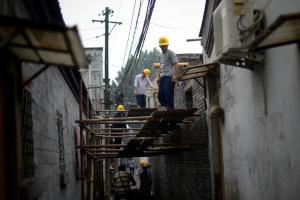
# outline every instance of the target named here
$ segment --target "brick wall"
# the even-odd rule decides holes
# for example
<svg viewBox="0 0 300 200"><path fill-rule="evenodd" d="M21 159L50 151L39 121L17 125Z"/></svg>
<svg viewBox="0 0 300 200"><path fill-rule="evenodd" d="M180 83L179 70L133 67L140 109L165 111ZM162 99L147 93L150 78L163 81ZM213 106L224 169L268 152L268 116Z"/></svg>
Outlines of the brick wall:
<svg viewBox="0 0 300 200"><path fill-rule="evenodd" d="M26 186L28 199L37 199L50 200L54 199L58 200L67 199L80 199L80 181L76 180L75 164L74 127L80 128L73 122L79 119L79 106L77 101L62 76L58 68L50 67L30 83L26 89L32 94L32 110L33 132L34 158L34 162L35 168L34 173L34 177L31 183ZM66 183L65 187L61 189L60 182L60 174L61 174L59 153L59 136L57 128L57 113L58 111L61 115L63 130L63 139L65 172ZM39 69L38 65L27 65L23 66L23 71L24 79L26 79Z"/></svg>
<svg viewBox="0 0 300 200"><path fill-rule="evenodd" d="M192 200L211 199L210 178L210 169L208 153L208 139L207 135L208 133L206 117L205 92L198 82L192 80L191 82L181 82L179 86L176 87L175 92L175 108L186 108L185 95L185 89L190 88L192 89L193 101L193 107L198 109L197 113L201 115L194 122L192 129L189 129L183 125L181 133L176 135L172 135L162 138L166 143L170 142L175 143L188 143L193 144L192 149L181 153L174 154L155 157L150 158L153 180L153 190L156 196L163 200ZM203 80L199 79L200 83L203 84Z"/></svg>

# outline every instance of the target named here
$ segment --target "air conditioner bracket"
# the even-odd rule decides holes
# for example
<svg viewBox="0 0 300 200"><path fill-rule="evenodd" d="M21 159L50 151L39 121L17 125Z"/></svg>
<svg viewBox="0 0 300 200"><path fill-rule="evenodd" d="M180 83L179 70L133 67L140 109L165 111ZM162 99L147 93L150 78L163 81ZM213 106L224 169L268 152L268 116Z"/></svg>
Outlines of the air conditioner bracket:
<svg viewBox="0 0 300 200"><path fill-rule="evenodd" d="M262 64L264 60L264 55L261 53L245 51L246 50L240 50L237 49L233 50L227 51L227 53L223 53L222 55L217 58L216 62L228 65L230 65L243 68L252 69L254 68L252 67L258 66Z"/></svg>

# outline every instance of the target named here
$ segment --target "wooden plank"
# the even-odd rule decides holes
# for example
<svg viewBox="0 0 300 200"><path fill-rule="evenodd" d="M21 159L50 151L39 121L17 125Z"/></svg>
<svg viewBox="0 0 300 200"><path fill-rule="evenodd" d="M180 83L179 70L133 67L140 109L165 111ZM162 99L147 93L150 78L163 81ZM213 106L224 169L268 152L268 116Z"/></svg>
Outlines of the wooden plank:
<svg viewBox="0 0 300 200"><path fill-rule="evenodd" d="M98 131L96 132L101 131L115 131L120 130L118 131L127 130L140 130L143 128L95 128L92 130Z"/></svg>
<svg viewBox="0 0 300 200"><path fill-rule="evenodd" d="M87 151L92 153L97 152L119 152L124 150L122 149L88 149Z"/></svg>
<svg viewBox="0 0 300 200"><path fill-rule="evenodd" d="M87 129L89 131L94 135L96 134L95 130L94 130L86 125L84 125L83 128Z"/></svg>
<svg viewBox="0 0 300 200"><path fill-rule="evenodd" d="M124 147L128 145L125 144L104 144L100 145L83 145L82 147L87 149L90 148L98 148L113 147Z"/></svg>
<svg viewBox="0 0 300 200"><path fill-rule="evenodd" d="M211 70L215 68L215 65L211 66L197 67L198 66L191 67L186 69L185 74L186 75L196 73L206 72Z"/></svg>
<svg viewBox="0 0 300 200"><path fill-rule="evenodd" d="M142 120L126 121L112 121L114 120L110 121L92 120L84 120L80 121L78 120L74 122L77 122L75 123L88 124L142 124L147 122L146 120Z"/></svg>
<svg viewBox="0 0 300 200"><path fill-rule="evenodd" d="M112 132L110 133L98 133L94 136L102 136L117 135L135 135L139 133L140 132L132 132L134 133L128 132Z"/></svg>
<svg viewBox="0 0 300 200"><path fill-rule="evenodd" d="M119 135L115 136L100 136L103 138L132 138L137 136L135 135Z"/></svg>
<svg viewBox="0 0 300 200"><path fill-rule="evenodd" d="M145 120L150 118L150 116L136 116L134 117L119 117L109 118L93 119L76 120L76 123L91 124L95 124L95 123L115 121L117 122L120 121L120 122L122 121L126 121L141 120Z"/></svg>
<svg viewBox="0 0 300 200"><path fill-rule="evenodd" d="M137 116L147 116L151 115L152 112L157 111L157 108L130 108L128 112L128 117Z"/></svg>
<svg viewBox="0 0 300 200"><path fill-rule="evenodd" d="M198 78L206 76L208 73L209 72L202 72L204 73L199 73L195 74L187 75L182 76L180 80L186 80Z"/></svg>
<svg viewBox="0 0 300 200"><path fill-rule="evenodd" d="M202 77L207 75L208 72L216 68L219 64L217 63L210 63L206 64L196 65L185 68L184 72L179 76L178 80L182 81L185 80L196 78Z"/></svg>

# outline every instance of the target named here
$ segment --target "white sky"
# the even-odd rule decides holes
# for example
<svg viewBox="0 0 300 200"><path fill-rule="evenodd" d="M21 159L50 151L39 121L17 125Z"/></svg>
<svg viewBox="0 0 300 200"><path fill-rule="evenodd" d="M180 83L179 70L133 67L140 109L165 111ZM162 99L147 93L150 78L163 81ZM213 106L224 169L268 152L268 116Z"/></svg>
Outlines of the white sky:
<svg viewBox="0 0 300 200"><path fill-rule="evenodd" d="M105 24L100 22L92 23L92 19L100 20L104 20L104 16L100 13L108 7L114 11L113 17L108 18L112 21L120 21L123 25L117 25L112 31L109 38L109 77L112 81L117 75L117 71L121 69L125 52L133 9L135 0L59 0L65 22L69 26L76 25L79 30L82 42L84 47L103 47L104 51L104 42L105 38L102 36L105 32ZM169 48L178 53L198 53L202 52L201 46L199 41L193 42L186 42L186 39L194 38L198 38L205 2L205 0L156 0L155 5L150 24L144 45L143 50L151 50L155 47L158 47L158 38L161 36L168 36L170 43ZM143 6L139 22L139 27L136 32L133 51L135 50L135 46L141 33L141 29L143 25L148 1L143 0ZM135 24L137 11L140 1L136 0L137 4L131 32L133 31ZM128 41L127 55L131 44L132 33ZM114 24L109 24L111 30ZM124 63L128 56L126 55ZM101 37L95 38L100 35Z"/></svg>

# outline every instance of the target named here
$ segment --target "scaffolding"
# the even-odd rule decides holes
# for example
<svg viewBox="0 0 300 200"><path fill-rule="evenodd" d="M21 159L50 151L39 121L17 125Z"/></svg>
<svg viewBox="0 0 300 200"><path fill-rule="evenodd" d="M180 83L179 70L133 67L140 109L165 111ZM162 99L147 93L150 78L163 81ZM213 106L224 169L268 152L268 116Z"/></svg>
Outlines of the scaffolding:
<svg viewBox="0 0 300 200"><path fill-rule="evenodd" d="M80 144L76 146L76 151L80 150L80 165L81 199L98 199L106 193L107 196L110 191L110 180L109 163L111 159L135 157L148 157L176 153L192 149L193 146L198 144L191 144L166 143L158 142L159 138L172 134L180 134L181 126L186 125L188 128L193 121L193 119L196 109L183 110L185 109L165 111L159 111L155 108L136 108L125 111L125 117L111 117L109 114L117 111L107 110L103 110L95 112L88 106L88 97L84 97L82 91L83 84L81 81L80 86L80 97L79 120L75 121L80 125ZM128 128L113 128L108 125L115 124L126 124ZM117 144L112 141L120 138L122 142ZM128 125L137 125L140 127L128 127ZM103 173L105 180L105 185L103 179ZM103 191L103 186L105 186Z"/></svg>

